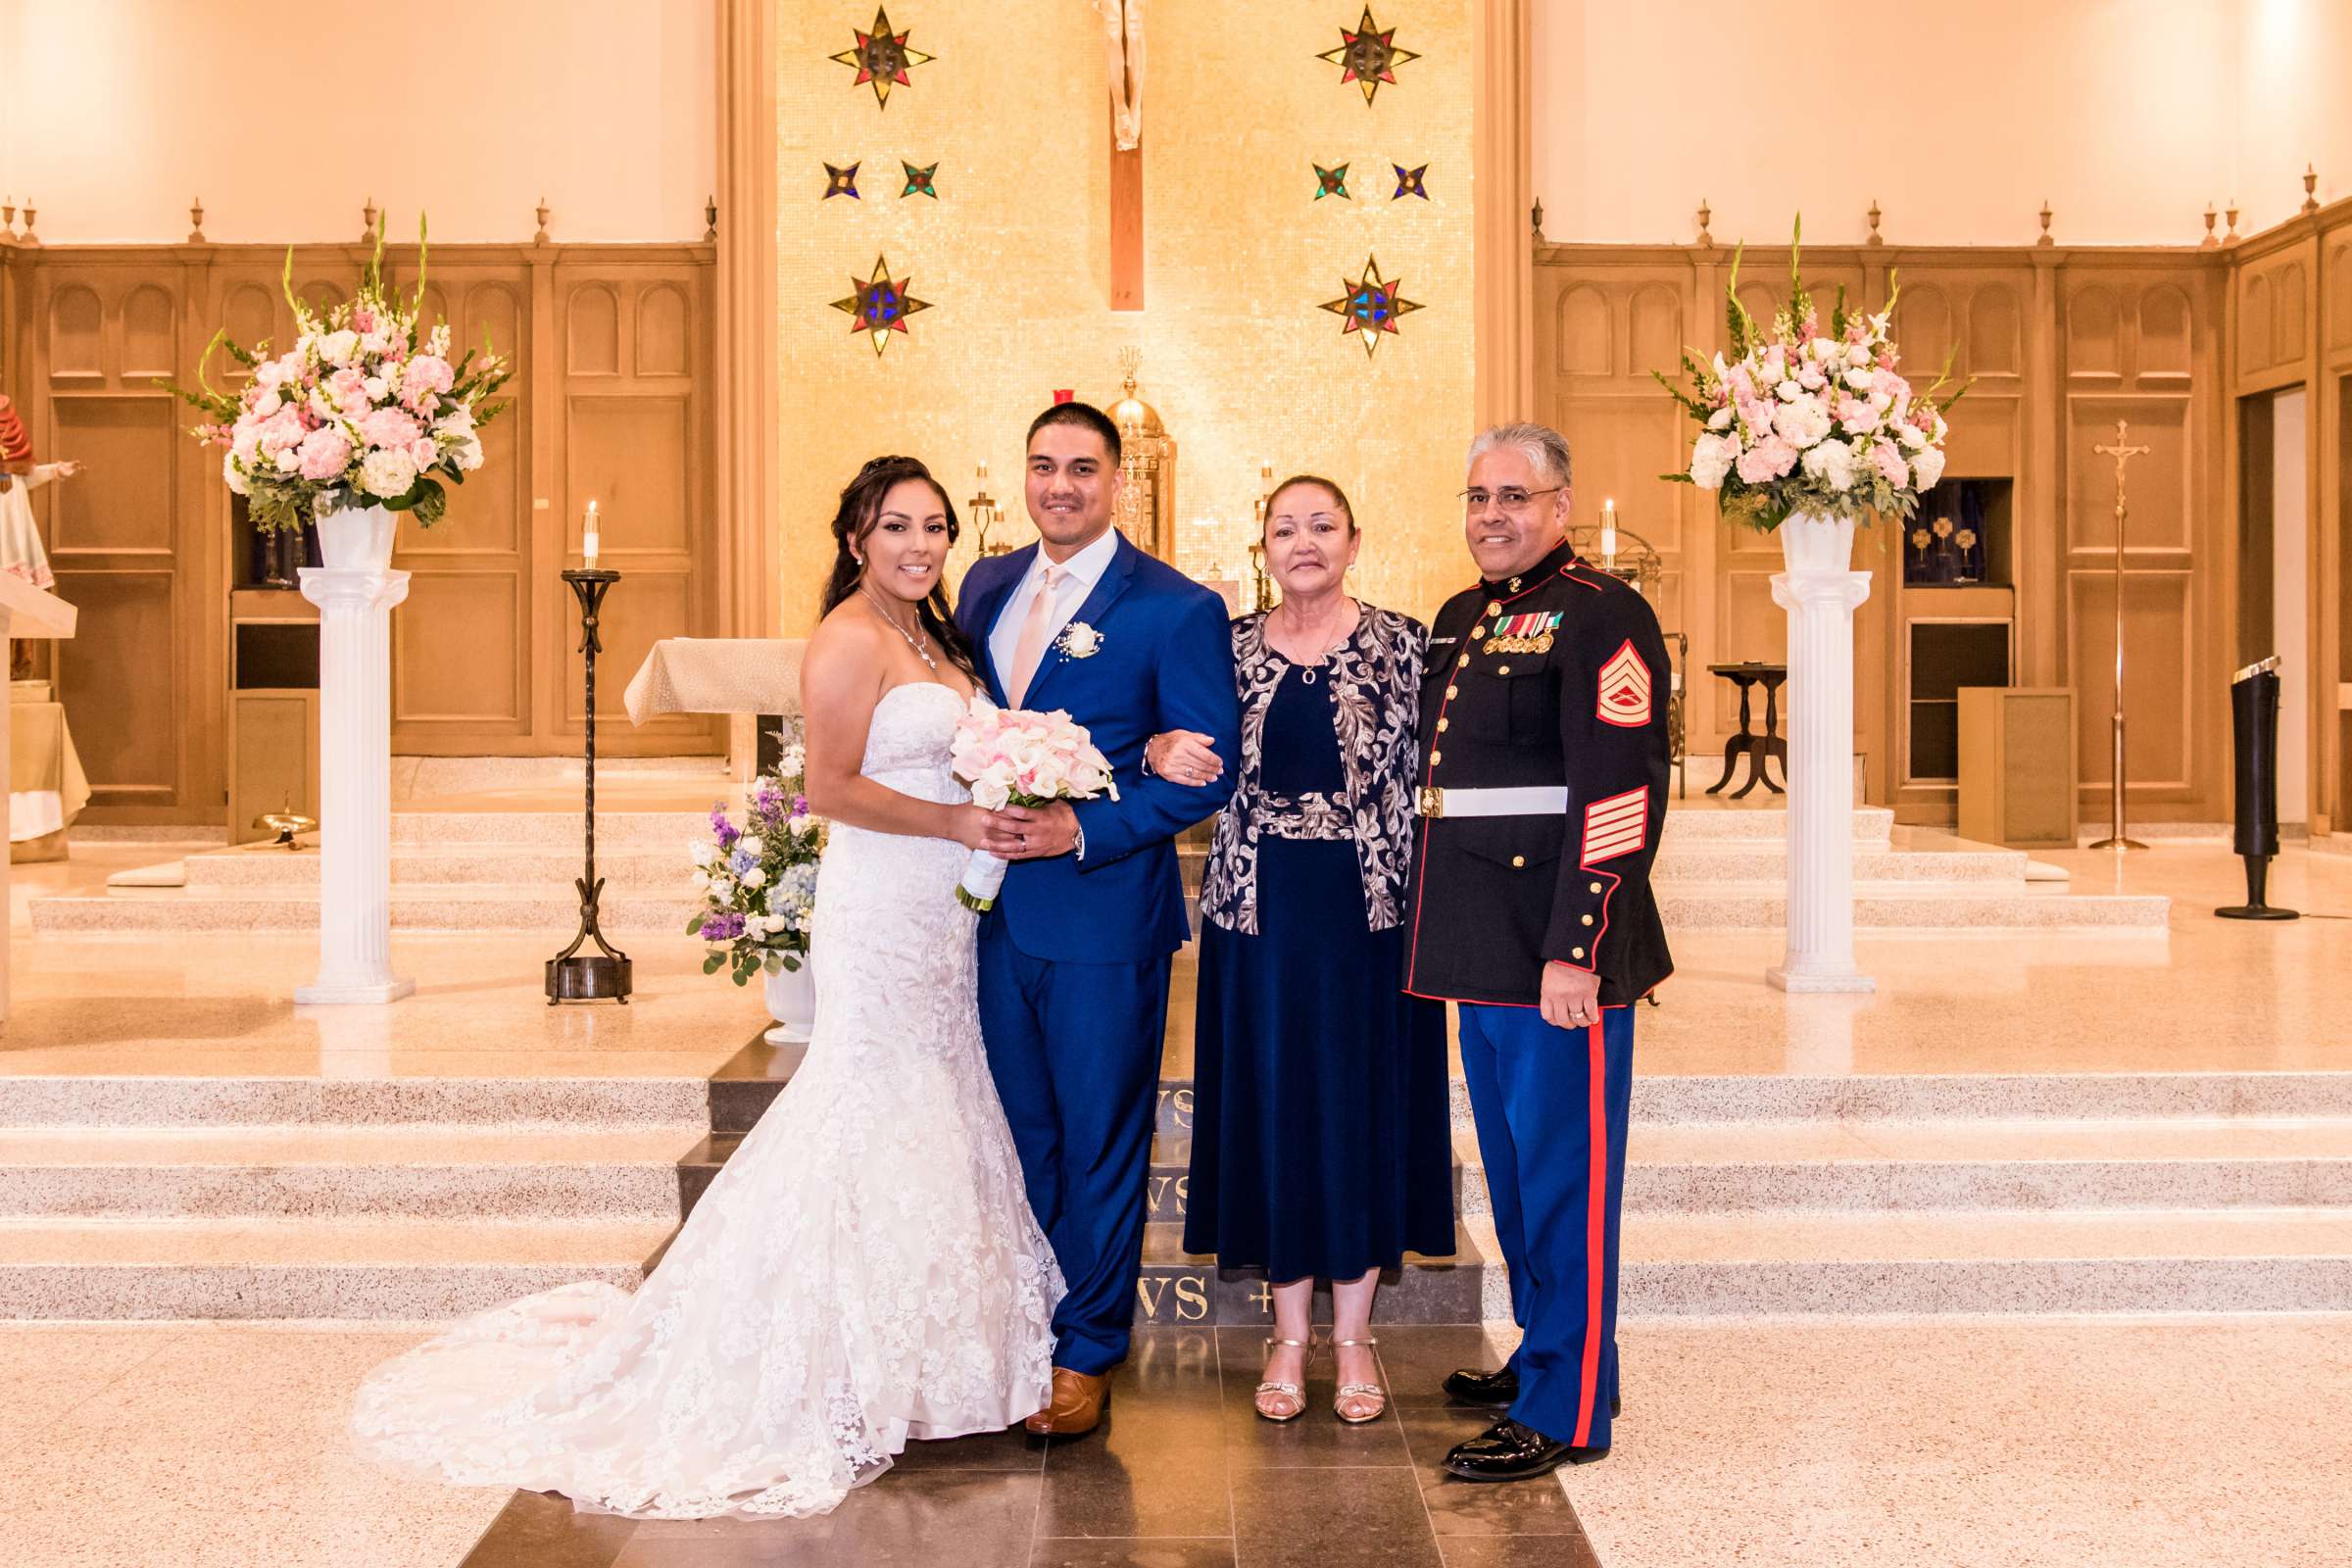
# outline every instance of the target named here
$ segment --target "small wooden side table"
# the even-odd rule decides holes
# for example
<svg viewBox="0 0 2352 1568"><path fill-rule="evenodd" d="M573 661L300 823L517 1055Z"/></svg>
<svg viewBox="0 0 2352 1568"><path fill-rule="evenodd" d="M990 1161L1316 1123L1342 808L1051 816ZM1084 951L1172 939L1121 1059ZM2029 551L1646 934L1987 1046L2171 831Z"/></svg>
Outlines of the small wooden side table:
<svg viewBox="0 0 2352 1568"><path fill-rule="evenodd" d="M1740 799L1750 793L1759 782L1776 795L1785 793L1785 784L1774 782L1766 765L1771 759L1779 760L1784 781L1788 770L1787 743L1779 733L1777 694L1788 674L1786 663L1745 662L1708 665L1709 672L1732 682L1740 692L1740 729L1726 745L1723 777L1705 793L1719 795L1732 781L1739 758L1744 753L1749 762L1749 778L1729 798ZM1757 734L1751 727L1750 690L1759 685L1764 689L1766 705L1763 733Z"/></svg>

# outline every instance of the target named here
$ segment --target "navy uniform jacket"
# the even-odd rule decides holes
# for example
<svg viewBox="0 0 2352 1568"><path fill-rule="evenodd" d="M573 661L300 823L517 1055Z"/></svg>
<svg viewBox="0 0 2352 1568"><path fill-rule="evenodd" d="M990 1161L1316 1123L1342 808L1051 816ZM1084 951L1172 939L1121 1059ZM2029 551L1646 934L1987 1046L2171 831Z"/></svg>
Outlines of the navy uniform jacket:
<svg viewBox="0 0 2352 1568"><path fill-rule="evenodd" d="M1565 543L1522 576L1480 585L1449 598L1433 623L1421 697L1421 785L1438 790L1566 785L1566 814L1423 819L1409 900L1412 923L1406 989L1420 995L1463 1002L1534 1005L1546 961L1569 963L1597 973L1602 1006L1639 1001L1673 971L1649 877L1665 813L1669 768L1667 714L1671 668L1654 612L1631 586L1579 561Z"/></svg>

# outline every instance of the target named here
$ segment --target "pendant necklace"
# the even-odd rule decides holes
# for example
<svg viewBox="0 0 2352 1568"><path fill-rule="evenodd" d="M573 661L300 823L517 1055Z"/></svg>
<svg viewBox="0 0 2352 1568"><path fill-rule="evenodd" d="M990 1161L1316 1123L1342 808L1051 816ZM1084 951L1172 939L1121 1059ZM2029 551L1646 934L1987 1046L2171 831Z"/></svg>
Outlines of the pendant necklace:
<svg viewBox="0 0 2352 1568"><path fill-rule="evenodd" d="M1327 640L1313 661L1300 663L1301 684L1310 686L1318 682L1321 667L1328 660L1335 649L1348 638L1352 627Z"/></svg>
<svg viewBox="0 0 2352 1568"><path fill-rule="evenodd" d="M870 588L861 584L860 589L871 609L896 630L934 674L938 673L938 666L926 647L927 638L919 640L915 634L910 634L881 604ZM918 609L917 625L919 630L920 624Z"/></svg>

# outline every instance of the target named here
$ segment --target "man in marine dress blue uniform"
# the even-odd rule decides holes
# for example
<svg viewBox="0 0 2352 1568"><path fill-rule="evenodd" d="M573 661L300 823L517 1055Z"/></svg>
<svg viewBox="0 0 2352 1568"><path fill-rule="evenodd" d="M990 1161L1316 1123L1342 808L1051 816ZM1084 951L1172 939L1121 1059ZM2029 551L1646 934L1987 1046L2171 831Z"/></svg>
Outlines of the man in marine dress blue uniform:
<svg viewBox="0 0 2352 1568"><path fill-rule="evenodd" d="M1113 1369L1128 1353L1146 1211L1148 1168L1172 957L1189 931L1173 835L1223 806L1234 776L1177 782L1145 770L1144 744L1159 730L1191 730L1224 757L1238 756L1240 714L1227 613L1220 598L1129 543L1111 524L1120 485L1121 441L1115 423L1092 406L1064 402L1040 414L1029 430L1024 495L1040 543L975 564L961 584L956 620L975 645L991 695L1006 707L1068 711L1111 763L1120 798L1006 809L1021 833L995 907L978 925L979 1006L987 1056L1022 1165L1029 1200L1065 1278L1067 1293L1055 1311L1052 1403L1025 1423L1039 1435L1075 1436L1098 1425Z"/></svg>
<svg viewBox="0 0 2352 1568"><path fill-rule="evenodd" d="M1482 433L1471 445L1464 532L1483 580L1446 603L1432 627L1421 709L1422 827L1414 874L1406 989L1457 1003L1461 1057L1522 1344L1503 1369L1455 1371L1445 1388L1457 1400L1508 1408L1494 1427L1450 1451L1446 1469L1469 1481L1517 1481L1606 1454L1617 1398L1616 1310L1619 1228L1632 1074L1633 1007L1672 971L1648 876L1663 820L1669 765L1666 709L1672 673L1654 612L1635 589L1580 561L1567 541L1572 465L1566 438L1540 424L1506 424Z"/></svg>

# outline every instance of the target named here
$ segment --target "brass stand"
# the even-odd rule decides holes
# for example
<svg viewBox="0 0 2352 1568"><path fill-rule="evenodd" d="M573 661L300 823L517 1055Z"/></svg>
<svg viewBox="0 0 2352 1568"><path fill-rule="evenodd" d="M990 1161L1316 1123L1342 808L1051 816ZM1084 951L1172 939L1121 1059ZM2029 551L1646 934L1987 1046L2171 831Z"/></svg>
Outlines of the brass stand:
<svg viewBox="0 0 2352 1568"><path fill-rule="evenodd" d="M2115 446L2094 446L2094 452L2116 458L2115 552L2114 578L2115 615L2114 685L2112 719L2111 831L2109 837L2092 843L2090 849L2143 850L2148 846L2126 835L2126 722L2124 689L2125 646L2124 593L2125 584L2126 466L2131 457L2151 452L2151 447L2128 445L2128 420L2118 419Z"/></svg>
<svg viewBox="0 0 2352 1568"><path fill-rule="evenodd" d="M585 660L585 871L575 884L580 894L580 929L566 949L546 962L546 993L551 1006L559 1002L611 1000L625 1004L632 989L632 963L626 955L613 948L599 929L599 906L603 882L597 877L595 864L596 713L596 662L601 649L600 601L621 575L616 571L568 569L560 574L579 600L582 618L582 650ZM578 950L592 939L601 953L583 955Z"/></svg>

